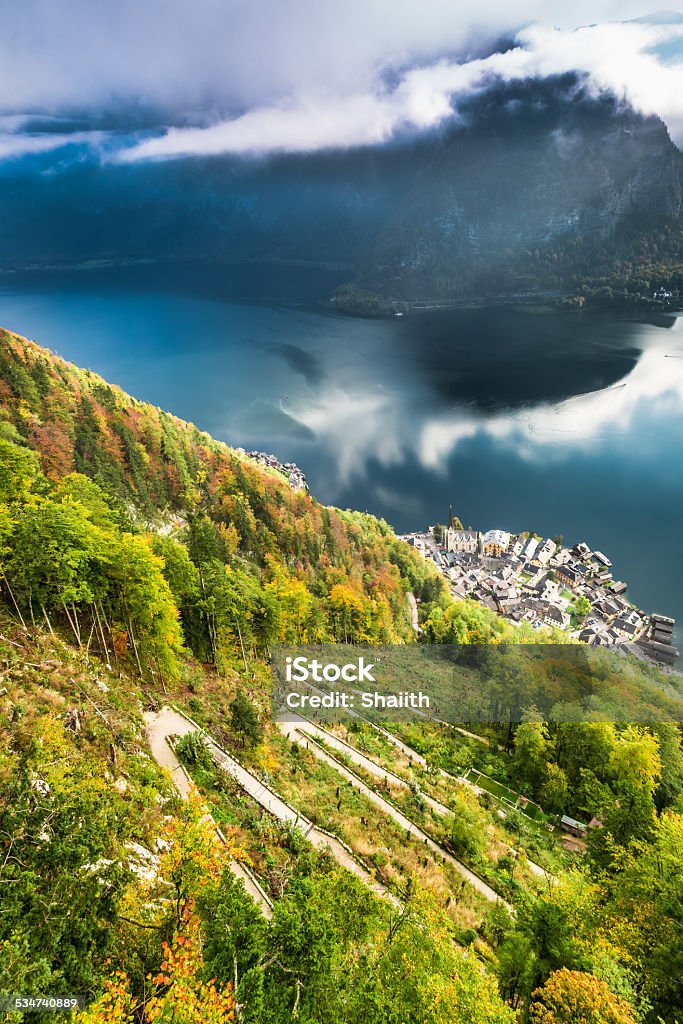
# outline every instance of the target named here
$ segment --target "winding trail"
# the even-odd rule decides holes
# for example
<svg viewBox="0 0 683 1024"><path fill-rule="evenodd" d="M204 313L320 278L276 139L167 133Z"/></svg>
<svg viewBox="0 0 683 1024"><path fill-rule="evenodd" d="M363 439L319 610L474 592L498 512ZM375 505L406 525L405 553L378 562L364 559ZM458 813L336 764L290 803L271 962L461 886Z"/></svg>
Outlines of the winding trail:
<svg viewBox="0 0 683 1024"><path fill-rule="evenodd" d="M145 716L150 747L156 760L170 770L173 778L180 791L178 769L184 772L169 744L170 737L184 735L193 732L202 732L208 747L217 765L235 779L244 790L269 813L281 821L288 822L299 828L306 839L319 850L328 849L339 864L354 874L376 895L389 901L398 909L402 908L401 902L378 881L372 875L354 856L353 851L335 836L318 827L285 801L221 748L197 724L180 712L170 707L164 707L157 713L150 713Z"/></svg>
<svg viewBox="0 0 683 1024"><path fill-rule="evenodd" d="M168 740L171 735L181 736L194 730L192 725L180 715L168 708L163 708L159 713L148 712L143 715L146 725L146 732L151 751L156 761L169 771L175 787L183 799L187 800L193 785L192 780L178 759ZM244 863L231 858L229 864L232 873L243 882L246 890L268 919L272 918L272 902L254 875ZM219 827L214 823L219 839L224 842L224 837Z"/></svg>
<svg viewBox="0 0 683 1024"><path fill-rule="evenodd" d="M406 779L383 767L357 748L317 724L294 714L289 714L290 721L277 723L286 736L288 729L292 728L300 733L320 740L338 750L349 758L352 762L383 781L391 782L404 788L410 788ZM427 763L424 757L387 731L373 723L369 723L389 741L415 762L426 767ZM421 796L425 803L441 816L447 816L453 813L452 809L422 792ZM481 789L466 779L452 774L440 768L440 774L479 793ZM527 858L528 869L537 877L552 880L553 876L542 867ZM507 851L516 855L517 851L513 847L501 842ZM467 871L464 865L459 865ZM333 760L335 765L339 763Z"/></svg>
<svg viewBox="0 0 683 1024"><path fill-rule="evenodd" d="M360 750L324 728L298 715L290 714L288 722L278 722L281 731L287 736L287 730L292 727L299 732L320 739L350 758L353 762L371 774L386 782L391 782L404 788L410 788L406 780L392 771L380 765ZM454 813L449 808L435 799L425 794L421 794L423 800L439 814L444 816Z"/></svg>
<svg viewBox="0 0 683 1024"><path fill-rule="evenodd" d="M385 771L354 748L304 719L298 721L279 723L282 732L288 739L306 743L317 758L331 766L366 797L402 827L409 834L416 836L434 853L453 866L476 891L491 902L501 902L513 914L513 908L485 882L442 847L425 832L392 804L372 789L358 776L339 762L317 743L316 735L327 743L337 739L338 746L362 767L373 766L373 773L383 778L391 777L406 786L405 780ZM450 813L447 808L435 801L431 801L446 813Z"/></svg>
<svg viewBox="0 0 683 1024"><path fill-rule="evenodd" d="M374 729L379 732L390 742L403 752L407 756L424 767L428 766L426 759L392 734L374 723L368 722ZM526 861L531 873L552 883L557 884L557 877L540 865L526 857ZM466 786L478 794L485 792L483 789L462 776L456 776L444 769L438 768L440 775L450 779ZM459 732L488 744L488 740L453 726ZM501 842L501 845L505 846L508 852L517 856L518 852L514 847Z"/></svg>

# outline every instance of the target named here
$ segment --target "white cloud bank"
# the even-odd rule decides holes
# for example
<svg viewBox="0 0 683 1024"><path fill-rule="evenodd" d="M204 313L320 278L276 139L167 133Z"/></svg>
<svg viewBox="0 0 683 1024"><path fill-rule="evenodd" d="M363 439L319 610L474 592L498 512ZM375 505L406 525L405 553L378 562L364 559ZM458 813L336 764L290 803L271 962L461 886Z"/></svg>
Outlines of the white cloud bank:
<svg viewBox="0 0 683 1024"><path fill-rule="evenodd" d="M534 0L322 0L104 0L17 0L2 4L2 31L0 35L0 113L30 110L59 113L68 108L80 111L124 103L156 107L175 112L215 109L252 109L284 96L304 96L327 90L342 95L368 87L379 67L431 62L444 53L473 51L478 42L518 30L522 25L541 20L567 29L586 22L629 18L643 13L642 0Z"/></svg>
<svg viewBox="0 0 683 1024"><path fill-rule="evenodd" d="M256 107L240 116L219 121L207 127L171 128L158 137L146 139L121 152L118 158L125 161L154 160L202 155L301 152L375 144L387 141L401 131L417 131L432 128L457 115L458 99L484 88L493 80L508 82L572 72L586 73L596 92L606 90L627 101L645 114L658 114L668 123L674 137L681 141L683 125L683 21L673 16L670 23L650 22L608 23L567 30L534 24L518 32L513 49L461 62L441 59L431 65L406 71L390 89L377 79L372 88L345 95L325 94ZM679 47L678 59L661 58L660 47Z"/></svg>
<svg viewBox="0 0 683 1024"><path fill-rule="evenodd" d="M307 151L382 143L402 131L426 130L457 114L458 98L484 87L492 77L508 81L575 70L589 75L596 89L609 89L645 112L662 115L679 141L683 139L683 18L669 14L633 22L619 21L642 13L642 0L519 0L346 0L182 0L121 0L97 5L90 0L23 0L4 11L0 50L0 159L57 149L69 141L87 142L94 152L131 161L209 154L253 154L286 151ZM68 116L107 134L96 140L44 131L33 132L19 120L25 114ZM515 46L504 53L493 53L495 39L515 39Z"/></svg>

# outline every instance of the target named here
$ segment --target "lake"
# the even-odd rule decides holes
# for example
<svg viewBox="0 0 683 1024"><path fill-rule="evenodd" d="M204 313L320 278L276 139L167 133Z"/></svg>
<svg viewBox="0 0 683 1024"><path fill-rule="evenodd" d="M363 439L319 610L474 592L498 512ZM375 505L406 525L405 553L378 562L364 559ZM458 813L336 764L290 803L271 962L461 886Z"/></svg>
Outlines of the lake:
<svg viewBox="0 0 683 1024"><path fill-rule="evenodd" d="M629 581L628 596L644 608L683 619L683 529L683 320L672 314L633 316L558 312L526 305L422 313L386 320L350 319L327 313L319 303L345 275L339 271L277 266L224 267L172 264L11 275L0 278L0 324L33 339L138 396L171 411L232 444L269 451L304 468L313 493L323 502L366 510L385 518L401 533L447 519L450 505L466 526L534 531L587 542L613 559L615 576Z"/></svg>

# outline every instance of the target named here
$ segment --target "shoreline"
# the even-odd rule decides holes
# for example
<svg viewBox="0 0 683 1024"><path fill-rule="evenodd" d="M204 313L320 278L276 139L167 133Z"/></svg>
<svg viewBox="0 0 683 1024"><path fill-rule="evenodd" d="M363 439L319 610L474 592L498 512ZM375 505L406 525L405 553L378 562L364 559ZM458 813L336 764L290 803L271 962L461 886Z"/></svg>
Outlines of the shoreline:
<svg viewBox="0 0 683 1024"><path fill-rule="evenodd" d="M577 302L580 297L554 292L510 293L491 295L475 295L456 299L394 300L377 295L356 301L337 301L335 295L319 304L328 311L351 318L366 319L388 319L453 310L470 310L509 306L536 306L550 312L577 313L607 313L644 312L677 315L683 311L683 307L677 299L674 305L665 300L636 298L632 301L610 302L587 301Z"/></svg>

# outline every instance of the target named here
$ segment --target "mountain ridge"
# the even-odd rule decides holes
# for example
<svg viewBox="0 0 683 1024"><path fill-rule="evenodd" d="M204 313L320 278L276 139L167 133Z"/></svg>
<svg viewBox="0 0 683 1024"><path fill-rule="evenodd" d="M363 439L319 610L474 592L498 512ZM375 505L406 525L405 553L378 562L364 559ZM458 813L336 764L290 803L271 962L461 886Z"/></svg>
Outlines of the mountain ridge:
<svg viewBox="0 0 683 1024"><path fill-rule="evenodd" d="M127 395L91 371L78 368L31 341L5 331L0 333L0 435L5 475L17 464L30 468L27 455L40 464L31 469L38 494L74 478L73 495L78 502L87 499L83 515L97 515L102 499L95 501L95 513L88 512L89 491L77 482L82 474L99 488L124 525L157 538L184 531L195 558L235 565L234 584L240 593L251 591L256 606L280 593L282 601L292 588L300 604L298 630L303 638L309 618L311 632L331 639L328 600L333 590L343 606L349 602L361 633L367 628L394 640L413 638L405 596L407 589L424 586L437 599L444 587L406 546L397 541L387 524L368 515L326 508L302 489L293 491L285 474L255 461L174 416ZM214 641L202 626L196 649L199 656L215 656ZM261 587L272 582L271 592Z"/></svg>
<svg viewBox="0 0 683 1024"><path fill-rule="evenodd" d="M490 91L476 106L475 126L444 138L430 170L407 197L403 213L385 226L352 288L407 302L487 296L518 296L523 293L588 296L608 280L621 288L620 299L651 299L651 292L674 276L673 288L681 288L683 159L661 119L643 116L606 95L595 98L575 76L567 76L550 87L532 83ZM653 271L647 259L650 248L656 257L662 249L656 281L641 280ZM345 292L341 290L336 304L344 304Z"/></svg>
<svg viewBox="0 0 683 1024"><path fill-rule="evenodd" d="M384 312L392 312L392 302L546 293L557 298L600 299L600 289L612 289L614 302L649 301L658 287L680 292L683 255L681 208L683 159L660 118L643 115L608 93L597 94L585 76L570 74L509 84L490 82L486 90L460 101L454 121L419 137L404 135L383 146L256 159L218 157L124 166L81 161L52 172L48 157L35 156L2 168L0 264L6 272L24 267L81 265L90 261L210 260L218 278L230 285L230 264L270 261L342 268L338 279L349 283L336 296L337 307L352 311L356 294L374 295Z"/></svg>

